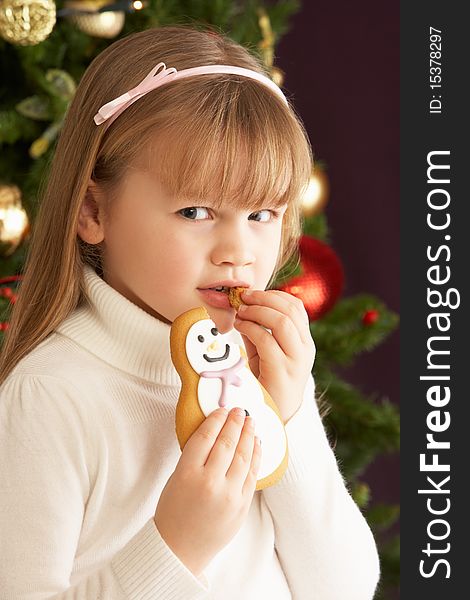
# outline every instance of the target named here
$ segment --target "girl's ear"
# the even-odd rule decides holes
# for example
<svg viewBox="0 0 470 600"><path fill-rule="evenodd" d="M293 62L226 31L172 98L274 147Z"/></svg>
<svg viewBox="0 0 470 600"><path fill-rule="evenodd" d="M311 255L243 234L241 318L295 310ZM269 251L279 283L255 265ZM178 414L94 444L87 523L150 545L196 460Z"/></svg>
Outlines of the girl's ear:
<svg viewBox="0 0 470 600"><path fill-rule="evenodd" d="M103 197L96 183L90 179L87 191L84 199L80 208L77 230L78 235L83 241L93 245L98 244L104 240L104 206Z"/></svg>

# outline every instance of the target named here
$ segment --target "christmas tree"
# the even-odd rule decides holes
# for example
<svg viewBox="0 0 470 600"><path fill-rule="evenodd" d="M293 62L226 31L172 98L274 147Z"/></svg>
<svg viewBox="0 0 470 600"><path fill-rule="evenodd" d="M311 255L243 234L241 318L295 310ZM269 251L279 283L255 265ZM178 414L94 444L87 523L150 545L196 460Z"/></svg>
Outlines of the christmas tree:
<svg viewBox="0 0 470 600"><path fill-rule="evenodd" d="M258 53L271 70L273 80L282 85L284 75L274 64L275 46L289 27L289 19L300 7L294 0L264 4L255 0L245 2L181 1L158 1L69 0L55 3L51 0L36 4L26 4L21 0L3 0L0 4L0 202L0 335L8 326L8 314L21 287L21 273L28 247L28 236L35 219L41 189L47 177L48 167L67 107L83 72L96 55L115 39L131 32L158 26L190 23L196 26L211 26ZM280 273L273 287L290 292L303 300L311 321L311 330L317 349L314 373L321 411L343 474L354 499L365 514L379 544L383 576L375 598L386 598L397 586L399 557L399 540L388 533L398 517L398 506L374 504L373 492L361 478L367 466L382 454L396 452L399 444L399 420L396 408L388 401L365 396L339 377L334 368L350 364L359 353L373 350L397 325L397 317L379 300L367 294L346 298L341 297L344 277L340 260L328 243L328 228L322 209L326 200L327 179L325 166L316 163L310 183L320 185L320 194L304 200L304 232L299 253Z"/></svg>

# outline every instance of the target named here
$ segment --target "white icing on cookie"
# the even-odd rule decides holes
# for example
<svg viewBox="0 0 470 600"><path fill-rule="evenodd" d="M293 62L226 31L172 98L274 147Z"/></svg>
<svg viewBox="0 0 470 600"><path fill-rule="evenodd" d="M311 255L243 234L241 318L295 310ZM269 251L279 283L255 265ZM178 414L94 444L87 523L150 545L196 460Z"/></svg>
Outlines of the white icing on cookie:
<svg viewBox="0 0 470 600"><path fill-rule="evenodd" d="M240 348L233 330L221 335L211 319L197 321L189 330L186 339L186 355L192 367L200 377L198 385L198 400L202 411L206 417L220 406L224 406L229 410L235 407L246 409L255 421L255 433L262 441L262 458L258 476L258 480L268 476L278 468L285 456L287 443L284 427L272 408L264 402L263 392L257 380L241 355Z"/></svg>
<svg viewBox="0 0 470 600"><path fill-rule="evenodd" d="M189 330L186 339L186 355L193 369L199 374L204 371L216 371L234 366L240 359L240 350L238 344L234 343L233 337L228 334L220 334L217 329L215 323L209 319L204 319L193 324Z"/></svg>

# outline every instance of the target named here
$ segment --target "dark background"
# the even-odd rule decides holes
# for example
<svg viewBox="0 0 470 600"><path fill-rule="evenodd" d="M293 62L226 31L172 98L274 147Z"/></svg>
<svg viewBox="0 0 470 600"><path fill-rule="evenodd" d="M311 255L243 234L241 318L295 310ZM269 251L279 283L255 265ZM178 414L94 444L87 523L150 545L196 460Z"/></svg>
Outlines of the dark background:
<svg viewBox="0 0 470 600"><path fill-rule="evenodd" d="M315 159L326 163L331 190L326 212L332 246L342 261L345 272L345 297L364 292L376 295L393 311L399 313L399 2L365 0L356 4L346 0L334 0L320 5L304 0L302 9L292 20L292 27L277 46L275 64L285 72L284 86L304 123L312 145ZM352 367L338 371L348 381L366 393L375 393L399 404L399 331L395 332L373 351L359 356ZM371 485L373 502L399 503L399 461L397 455L378 458L368 469L363 479Z"/></svg>

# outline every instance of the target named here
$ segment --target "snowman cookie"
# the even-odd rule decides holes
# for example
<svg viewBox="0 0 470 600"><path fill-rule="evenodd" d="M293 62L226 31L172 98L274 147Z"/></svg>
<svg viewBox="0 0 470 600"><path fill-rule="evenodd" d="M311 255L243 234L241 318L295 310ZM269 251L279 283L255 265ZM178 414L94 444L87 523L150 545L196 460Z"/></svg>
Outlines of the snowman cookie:
<svg viewBox="0 0 470 600"><path fill-rule="evenodd" d="M171 359L183 383L176 408L176 432L181 450L189 438L209 414L220 407L230 410L235 407L246 409L253 418L255 425L255 434L262 440L262 455L256 489L259 490L274 484L283 476L288 460L287 437L280 414L273 400L250 370L244 348L240 345L241 337L234 329L222 335L203 306L188 311L176 318L171 327L170 338Z"/></svg>

